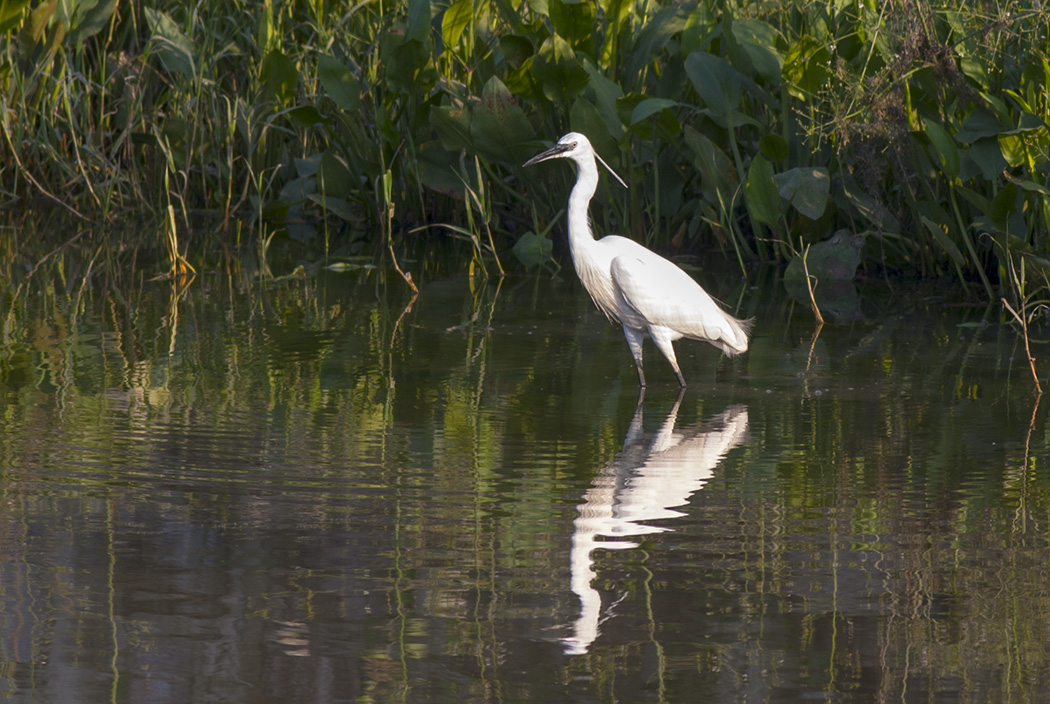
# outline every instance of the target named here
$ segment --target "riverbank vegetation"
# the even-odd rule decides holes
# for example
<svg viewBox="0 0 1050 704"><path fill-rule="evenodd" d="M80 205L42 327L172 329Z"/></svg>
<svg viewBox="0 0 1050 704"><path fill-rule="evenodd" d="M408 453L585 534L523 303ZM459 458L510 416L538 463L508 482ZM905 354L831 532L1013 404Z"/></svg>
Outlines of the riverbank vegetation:
<svg viewBox="0 0 1050 704"><path fill-rule="evenodd" d="M0 207L14 224L55 208L93 224L149 214L160 224L173 209L184 246L207 251L222 231L243 242L237 223L248 221L261 249L276 236L313 240L322 256L351 245L377 255L453 239L464 242L471 270L489 272L547 264L572 173L563 167L522 171L525 159L569 129L584 132L631 188L601 187L593 214L601 231L618 230L665 252L721 251L744 272L753 262L789 262L838 233L868 275L902 273L953 278L972 299L1006 300L1025 317L1040 308L1048 283L1050 63L1050 11L1038 2L939 4L915 0L792 3L701 0L677 3L613 0L593 4L550 0L395 0L347 5L320 0L136 4L105 0L6 0L0 4Z"/></svg>

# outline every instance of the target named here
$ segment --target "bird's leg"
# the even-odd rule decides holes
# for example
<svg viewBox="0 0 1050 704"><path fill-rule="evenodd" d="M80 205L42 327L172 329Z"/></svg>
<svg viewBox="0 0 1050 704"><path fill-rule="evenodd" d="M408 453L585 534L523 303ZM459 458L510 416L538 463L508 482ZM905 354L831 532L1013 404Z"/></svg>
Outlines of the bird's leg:
<svg viewBox="0 0 1050 704"><path fill-rule="evenodd" d="M644 389L646 385L645 377L643 369L643 349L644 331L634 329L629 327L625 324L623 327L624 333L635 362L639 380L640 387Z"/></svg>
<svg viewBox="0 0 1050 704"><path fill-rule="evenodd" d="M650 330L649 333L658 349L662 352L672 367L682 388L686 387L686 382L677 362L671 338L657 331Z"/></svg>

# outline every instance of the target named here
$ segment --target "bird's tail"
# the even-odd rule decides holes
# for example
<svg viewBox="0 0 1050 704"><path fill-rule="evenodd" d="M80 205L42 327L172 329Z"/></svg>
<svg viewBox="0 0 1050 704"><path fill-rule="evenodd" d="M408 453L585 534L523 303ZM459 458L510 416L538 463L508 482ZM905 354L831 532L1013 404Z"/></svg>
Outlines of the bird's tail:
<svg viewBox="0 0 1050 704"><path fill-rule="evenodd" d="M719 338L712 343L728 356L734 356L747 351L749 344L749 337L754 321L754 317L744 320L738 319L725 313L726 323Z"/></svg>

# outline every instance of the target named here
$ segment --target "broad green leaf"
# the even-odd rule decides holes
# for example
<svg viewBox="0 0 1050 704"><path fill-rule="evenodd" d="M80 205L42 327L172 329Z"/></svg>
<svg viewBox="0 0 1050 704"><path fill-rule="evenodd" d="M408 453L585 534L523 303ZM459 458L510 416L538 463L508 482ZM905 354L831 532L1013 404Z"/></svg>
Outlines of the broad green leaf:
<svg viewBox="0 0 1050 704"><path fill-rule="evenodd" d="M827 205L830 188L830 181L827 169L822 167L797 167L776 175L776 180L780 196L789 202L799 213L812 220L817 220L823 215Z"/></svg>
<svg viewBox="0 0 1050 704"><path fill-rule="evenodd" d="M325 122L325 119L315 107L311 105L299 105L284 112L293 123L301 127L309 127L319 123Z"/></svg>
<svg viewBox="0 0 1050 704"><path fill-rule="evenodd" d="M261 70L261 78L268 89L272 98L282 105L286 105L294 98L298 84L299 74L294 61L277 49L268 53L263 60Z"/></svg>
<svg viewBox="0 0 1050 704"><path fill-rule="evenodd" d="M23 11L29 3L28 0L0 0L0 33L6 32L20 25Z"/></svg>
<svg viewBox="0 0 1050 704"><path fill-rule="evenodd" d="M767 81L777 83L781 77L783 60L777 48L778 32L773 26L761 20L735 19L732 24L732 32L737 41L738 45L747 55L749 62L758 74Z"/></svg>
<svg viewBox="0 0 1050 704"><path fill-rule="evenodd" d="M784 161L788 156L788 146L784 139L779 135L775 134L765 134L760 141L760 152L772 161Z"/></svg>
<svg viewBox="0 0 1050 704"><path fill-rule="evenodd" d="M636 124L663 110L676 106L677 102L672 100L661 98L652 98L644 100L636 105L631 113L630 125Z"/></svg>
<svg viewBox="0 0 1050 704"><path fill-rule="evenodd" d="M775 227L779 222L782 213L781 198L777 188L772 167L768 160L760 154L752 160L747 179L746 188L748 206L751 214L757 221L769 226Z"/></svg>
<svg viewBox="0 0 1050 704"><path fill-rule="evenodd" d="M441 29L442 41L447 48L454 48L458 45L463 34L470 26L473 16L473 10L474 4L472 0L457 0L446 9L442 18Z"/></svg>
<svg viewBox="0 0 1050 704"><path fill-rule="evenodd" d="M343 161L329 149L322 154L316 175L319 193L325 197L345 199L352 195L355 190L351 173Z"/></svg>
<svg viewBox="0 0 1050 704"><path fill-rule="evenodd" d="M549 15L554 29L557 34L570 40L575 44L583 40L592 40L596 23L596 4L592 2L574 2L562 0L549 0L548 5Z"/></svg>
<svg viewBox="0 0 1050 704"><path fill-rule="evenodd" d="M623 133L623 125L617 109L617 101L624 95L619 84L606 78L592 62L585 61L584 66L589 75L589 80L586 93L601 116L610 134L618 140Z"/></svg>
<svg viewBox="0 0 1050 704"><path fill-rule="evenodd" d="M347 66L335 58L325 54L320 54L317 61L318 78L322 87L335 104L344 110L351 111L358 109L360 105L360 82L356 81Z"/></svg>
<svg viewBox="0 0 1050 704"><path fill-rule="evenodd" d="M738 185L738 177L731 159L716 145L709 138L687 125L684 131L685 141L694 155L694 164L701 174L701 192L705 200L715 203L721 198L727 202L731 200Z"/></svg>
<svg viewBox="0 0 1050 704"><path fill-rule="evenodd" d="M195 73L195 52L193 44L181 31L176 24L167 14L149 7L143 8L156 48L156 52L164 69L170 72L191 76Z"/></svg>
<svg viewBox="0 0 1050 704"><path fill-rule="evenodd" d="M978 139L973 142L969 149L959 155L965 161L972 162L973 166L977 169L985 180L994 181L999 177L1007 166L1007 161L1004 159L999 140L995 136ZM967 171L961 167L960 176L964 181L968 180L963 172Z"/></svg>
<svg viewBox="0 0 1050 704"><path fill-rule="evenodd" d="M901 228L899 222L891 212L880 204L877 200L860 189L848 174L842 174L842 181L843 192L849 202L858 213L874 226L877 231L882 232L899 233Z"/></svg>
<svg viewBox="0 0 1050 704"><path fill-rule="evenodd" d="M953 138L939 123L924 117L924 133L934 148L937 162L946 176L953 180L959 177L960 163L958 148Z"/></svg>
<svg viewBox="0 0 1050 704"><path fill-rule="evenodd" d="M491 160L518 161L518 149L522 143L533 139L534 131L524 112L517 103L511 93L494 74L486 83L483 89L481 103L474 108L470 126L471 140L478 151Z"/></svg>
<svg viewBox="0 0 1050 704"><path fill-rule="evenodd" d="M99 0L93 3L85 2L78 3L76 11L74 15L70 40L74 46L80 46L84 40L104 29L109 24L119 0Z"/></svg>
<svg viewBox="0 0 1050 704"><path fill-rule="evenodd" d="M471 137L471 113L468 107L462 106L440 106L430 110L429 115L430 123L437 134L443 147L450 152L458 152L465 149L473 150L473 143Z"/></svg>
<svg viewBox="0 0 1050 704"><path fill-rule="evenodd" d="M742 97L742 88L739 74L729 63L720 57L703 51L695 51L687 57L685 63L686 72L694 87L713 116L721 122L729 119L739 105Z"/></svg>
<svg viewBox="0 0 1050 704"><path fill-rule="evenodd" d="M642 26L625 64L625 73L628 79L632 79L654 60L673 37L687 27L688 11L680 6L671 6L660 10Z"/></svg>
<svg viewBox="0 0 1050 704"><path fill-rule="evenodd" d="M618 139L619 135L611 132L596 107L585 98L579 97L574 102L570 111L570 126L573 131L579 132L587 136L598 153L610 157L606 159L614 168L619 161L611 156L619 153Z"/></svg>
<svg viewBox="0 0 1050 704"><path fill-rule="evenodd" d="M782 74L788 85L790 91L796 98L811 99L819 92L827 88L831 76L829 66L831 56L826 46L812 37L807 35L798 38L790 46L787 53Z"/></svg>
<svg viewBox="0 0 1050 704"><path fill-rule="evenodd" d="M587 86L589 74L577 59L573 50L563 38L555 34L544 41L532 64L532 75L540 82L545 96L553 102L566 104Z"/></svg>
<svg viewBox="0 0 1050 704"><path fill-rule="evenodd" d="M407 25L405 37L406 41L416 41L426 44L430 38L432 13L430 0L408 0Z"/></svg>
<svg viewBox="0 0 1050 704"><path fill-rule="evenodd" d="M513 252L526 269L542 264L550 259L553 248L553 243L549 238L530 232L526 232L517 241L513 247Z"/></svg>
<svg viewBox="0 0 1050 704"><path fill-rule="evenodd" d="M949 237L940 225L923 215L921 218L922 223L932 235L938 244L952 259L956 265L961 266L965 264L965 259L955 243Z"/></svg>

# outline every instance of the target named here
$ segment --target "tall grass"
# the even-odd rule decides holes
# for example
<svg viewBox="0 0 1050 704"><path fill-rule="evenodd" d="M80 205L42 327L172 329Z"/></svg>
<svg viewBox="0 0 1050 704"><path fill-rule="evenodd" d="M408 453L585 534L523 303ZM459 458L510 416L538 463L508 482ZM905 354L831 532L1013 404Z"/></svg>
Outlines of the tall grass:
<svg viewBox="0 0 1050 704"><path fill-rule="evenodd" d="M601 228L617 229L664 250L719 249L739 262L785 261L843 228L865 237L862 267L952 277L974 298L1021 300L1008 272L1019 257L1038 281L1050 270L1049 100L1050 14L1039 2L933 4L912 0L794 3L699 0L685 3L395 0L344 5L319 1L120 4L113 0L37 4L15 0L0 9L0 184L3 208L16 217L43 202L95 222L142 209L161 216L172 205L186 224L202 214L223 223L251 215L267 235L285 227L322 242L357 237L377 244L458 236L470 241L470 266L500 270L500 253L516 251L522 264L541 264L550 248L544 233L568 187L569 170L523 174L519 165L543 144L571 128L588 134L602 155L628 179L629 191L600 190L594 214Z"/></svg>

